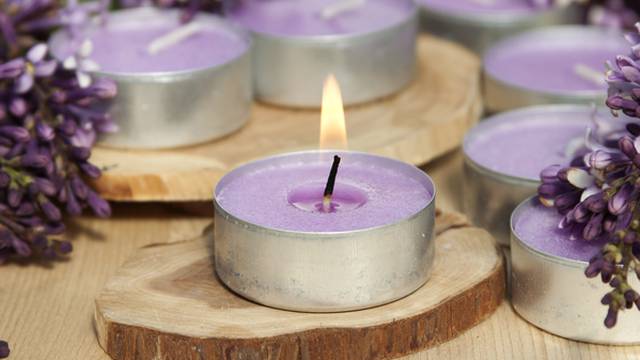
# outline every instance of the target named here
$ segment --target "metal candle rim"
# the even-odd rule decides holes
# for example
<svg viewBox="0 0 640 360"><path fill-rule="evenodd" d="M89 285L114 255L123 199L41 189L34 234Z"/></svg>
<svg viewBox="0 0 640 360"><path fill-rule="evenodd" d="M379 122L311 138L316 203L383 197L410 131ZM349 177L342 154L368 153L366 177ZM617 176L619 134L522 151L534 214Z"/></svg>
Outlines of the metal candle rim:
<svg viewBox="0 0 640 360"><path fill-rule="evenodd" d="M412 1L406 1L412 7L410 15L398 22L387 27L383 27L369 32L361 32L341 34L307 35L298 35L276 34L254 30L247 27L240 26L256 37L274 41L284 42L300 46L320 46L324 45L329 46L339 42L342 44L351 44L366 41L370 38L376 38L382 33L391 32L401 28L413 22L418 20L420 10L416 4Z"/></svg>
<svg viewBox="0 0 640 360"><path fill-rule="evenodd" d="M501 11L500 13L480 12L473 12L472 15L464 15L460 13L434 8L420 2L416 5L425 12L429 12L441 17L446 17L460 24L468 24L479 25L488 23L492 23L497 26L507 26L513 24L535 22L539 19L564 10L568 7L576 6L574 4L563 6L557 6L546 9L531 12L513 11Z"/></svg>
<svg viewBox="0 0 640 360"><path fill-rule="evenodd" d="M623 33L605 29L596 26L574 25L556 25L527 31L504 39L491 46L483 55L483 63L486 64L486 59L491 56L494 52L504 47L508 47L509 43L532 37L538 37L549 34L557 33L582 35L586 32L602 35L609 34L618 34L623 37ZM528 88L524 86L505 81L489 71L485 65L483 68L483 73L486 78L504 88L522 93L526 95L540 95L551 97L560 98L569 101L583 101L606 96L606 89L592 90L541 90Z"/></svg>
<svg viewBox="0 0 640 360"><path fill-rule="evenodd" d="M570 104L552 104L548 105L537 105L520 108L498 113L485 118L468 131L464 138L462 147L463 151L463 155L466 162L480 172L493 178L498 180L520 185L526 185L535 186L539 185L540 181L525 177L511 175L499 172L491 169L478 163L470 157L468 149L468 144L477 131L482 128L491 126L491 122L500 122L525 121L526 118L509 119L507 120L501 118L514 114L520 114L535 113L541 111L559 111L586 110L592 108L588 105Z"/></svg>
<svg viewBox="0 0 640 360"><path fill-rule="evenodd" d="M228 28L246 42L246 50L241 52L235 56L222 63L194 69L138 73L111 72L99 70L92 72L93 74L110 78L114 80L137 82L141 81L162 83L170 81L178 80L183 77L210 71L213 69L223 69L230 66L234 63L251 53L253 46L253 40L249 33L242 27L220 16L204 13L200 13L194 21L199 21L198 18L207 20L203 21L219 23ZM169 13L178 16L181 10L173 9L160 10L149 7L141 7L143 8L123 9L117 10L109 13L117 16L118 14L139 12L142 13ZM53 34L50 42L62 35L63 30L59 30ZM96 17L94 17L92 26L95 26Z"/></svg>
<svg viewBox="0 0 640 360"><path fill-rule="evenodd" d="M417 167L399 160L387 157L359 151L341 150L311 150L307 151L298 151L261 158L238 166L231 170L214 186L213 199L215 210L222 215L231 219L235 222L242 224L249 229L253 231L299 238L319 239L326 238L334 238L338 236L342 238L360 235L370 231L383 229L393 227L403 223L408 222L418 217L425 211L434 206L437 194L437 190L434 182L428 174ZM223 179L234 171L242 169L254 164L270 161L271 160L285 158L291 156L311 154L334 154L337 153L345 153L368 156L389 161L394 162L403 166L414 168L433 188L431 199L421 208L412 215L391 223L366 228L350 230L325 232L302 231L279 229L268 226L254 224L228 212L217 200L216 195L220 184Z"/></svg>
<svg viewBox="0 0 640 360"><path fill-rule="evenodd" d="M559 264L575 268L584 269L588 266L589 262L588 261L576 260L548 253L534 248L522 240L520 238L515 230L515 220L517 216L519 216L522 209L530 203L537 201L537 195L533 195L522 202L514 209L510 218L510 226L512 237L511 235L512 241L516 242L529 252L546 260ZM553 211L553 209L549 209L549 211Z"/></svg>

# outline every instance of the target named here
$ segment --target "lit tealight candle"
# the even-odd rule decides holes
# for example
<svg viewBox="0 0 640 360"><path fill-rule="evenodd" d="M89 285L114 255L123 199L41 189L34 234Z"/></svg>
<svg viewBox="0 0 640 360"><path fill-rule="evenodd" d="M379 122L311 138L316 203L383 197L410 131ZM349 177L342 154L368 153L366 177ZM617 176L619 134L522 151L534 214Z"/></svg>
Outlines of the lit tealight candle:
<svg viewBox="0 0 640 360"><path fill-rule="evenodd" d="M413 79L415 71L415 46L418 24L417 9L411 0L278 0L272 1L248 0L241 2L227 11L229 17L251 30L254 35L255 45L254 73L256 95L260 100L281 105L300 107L317 107L321 98L320 90L323 79L332 72L342 80L344 99L347 104L364 102L395 93L405 86Z"/></svg>
<svg viewBox="0 0 640 360"><path fill-rule="evenodd" d="M94 46L89 58L99 65L98 75L113 79L117 82L119 93L112 106L110 112L120 127L120 131L106 138L103 142L112 146L155 148L182 146L210 140L227 134L241 127L247 121L252 99L252 90L250 74L250 38L244 31L216 16L201 14L188 25L180 24L180 11L141 8L114 12L110 14L105 24L95 24L86 30L86 36ZM68 59L70 40L64 32L59 32L52 38L52 48L56 56L62 59Z"/></svg>
<svg viewBox="0 0 640 360"><path fill-rule="evenodd" d="M605 70L605 61L616 59L616 55L628 54L628 45L622 33L596 27L578 26L560 26L531 31L505 40L492 47L484 56L485 88L485 101L488 109L494 112L532 105L556 103L577 103L602 105L606 96Z"/></svg>
<svg viewBox="0 0 640 360"><path fill-rule="evenodd" d="M535 6L528 0L415 0L421 9L424 27L428 32L454 40L481 54L493 44L501 39L529 29L544 26L578 22L580 14L576 6L565 6L545 7Z"/></svg>
<svg viewBox="0 0 640 360"><path fill-rule="evenodd" d="M635 311L625 312L624 316L620 316L615 328L609 329L601 322L608 309L600 303L600 299L609 287L598 279L586 279L584 272L590 259L601 251L604 242L596 241L572 240L568 234L557 228L562 218L554 209L544 208L535 198L524 201L514 212L511 223L512 233L511 248L512 270L512 300L515 310L528 321L540 328L554 334L573 340L604 344L640 344L640 314ZM637 287L637 279L632 275L629 280Z"/></svg>
<svg viewBox="0 0 640 360"><path fill-rule="evenodd" d="M224 283L239 294L263 304L286 309L319 312L361 309L386 303L405 296L423 285L429 276L434 254L433 233L435 204L435 188L429 177L414 166L388 158L356 152L324 150L286 154L256 161L233 170L220 181L215 190L215 257L217 273ZM344 120L339 113L324 114L323 121ZM334 133L323 124L322 136L330 136Z"/></svg>

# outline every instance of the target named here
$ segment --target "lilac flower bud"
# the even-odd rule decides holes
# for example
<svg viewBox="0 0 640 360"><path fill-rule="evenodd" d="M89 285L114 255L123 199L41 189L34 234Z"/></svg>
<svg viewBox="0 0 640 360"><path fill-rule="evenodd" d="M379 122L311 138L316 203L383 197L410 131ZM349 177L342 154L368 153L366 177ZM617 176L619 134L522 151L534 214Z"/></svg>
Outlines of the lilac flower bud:
<svg viewBox="0 0 640 360"><path fill-rule="evenodd" d="M626 125L626 130L634 136L636 136L634 137L640 136L640 124L636 123L630 123ZM637 89L640 90L640 88ZM639 94L640 96L640 91Z"/></svg>
<svg viewBox="0 0 640 360"><path fill-rule="evenodd" d="M102 99L109 99L114 98L117 94L117 87L114 81L104 78L97 78L90 87L84 90L90 93L90 96L96 97Z"/></svg>
<svg viewBox="0 0 640 360"><path fill-rule="evenodd" d="M24 117L28 110L28 106L27 103L23 98L19 97L15 97L10 101L9 106L9 110L14 116L19 117Z"/></svg>
<svg viewBox="0 0 640 360"><path fill-rule="evenodd" d="M62 241L58 243L58 251L63 254L67 254L71 252L72 252L73 248L72 244L70 242L66 241Z"/></svg>
<svg viewBox="0 0 640 360"><path fill-rule="evenodd" d="M608 208L611 213L615 215L619 215L626 211L628 207L631 194L633 190L633 184L625 183L608 202Z"/></svg>
<svg viewBox="0 0 640 360"><path fill-rule="evenodd" d="M87 162L83 162L85 163L80 164L80 167L85 174L91 178L96 178L100 177L101 173L101 170L95 166Z"/></svg>
<svg viewBox="0 0 640 360"><path fill-rule="evenodd" d="M48 196L53 196L56 194L57 190L55 184L51 181L45 178L36 178L35 177L34 182L39 192L40 192Z"/></svg>
<svg viewBox="0 0 640 360"><path fill-rule="evenodd" d="M613 306L610 306L606 317L604 323L607 328L613 328L617 322L618 311L616 308L615 310Z"/></svg>
<svg viewBox="0 0 640 360"><path fill-rule="evenodd" d="M79 198L83 200L87 197L89 190L89 188L79 176L72 176L70 180L71 189L72 189L75 195Z"/></svg>
<svg viewBox="0 0 640 360"><path fill-rule="evenodd" d="M0 188L4 188L6 187L10 184L11 180L10 176L5 172L4 171L0 171Z"/></svg>
<svg viewBox="0 0 640 360"><path fill-rule="evenodd" d="M591 217L591 219L586 225L583 231L583 235L584 239L589 241L593 240L599 236L602 232L602 223L604 215L601 213Z"/></svg>
<svg viewBox="0 0 640 360"><path fill-rule="evenodd" d="M47 218L51 221L60 221L62 217L60 211L53 203L49 201L44 197L40 197L39 202L40 207L43 212Z"/></svg>
<svg viewBox="0 0 640 360"><path fill-rule="evenodd" d="M616 220L615 225L614 231L618 231L623 230L628 228L633 218L633 213L629 211L618 216Z"/></svg>
<svg viewBox="0 0 640 360"><path fill-rule="evenodd" d="M589 211L596 213L600 213L601 212L607 207L607 203L604 199L604 194L601 192L590 196L583 201L584 206L589 209Z"/></svg>
<svg viewBox="0 0 640 360"><path fill-rule="evenodd" d="M578 203L579 199L580 192L576 191L572 191L558 195L554 200L555 206L560 212L564 214L572 208Z"/></svg>
<svg viewBox="0 0 640 360"><path fill-rule="evenodd" d="M110 206L108 202L101 198L93 191L89 191L87 198L87 202L97 216L102 217L109 217L111 214L111 210Z"/></svg>
<svg viewBox="0 0 640 360"><path fill-rule="evenodd" d="M91 155L91 151L89 148L85 147L79 147L73 146L71 149L71 155L76 159L85 161L85 160L89 159L90 155Z"/></svg>
<svg viewBox="0 0 640 360"><path fill-rule="evenodd" d="M570 212L571 216L576 223L584 223L588 221L591 217L592 214L584 204L585 203L580 203Z"/></svg>
<svg viewBox="0 0 640 360"><path fill-rule="evenodd" d="M601 304L604 305L608 305L612 303L613 301L613 296L610 294L612 293L606 293L601 300Z"/></svg>
<svg viewBox="0 0 640 360"><path fill-rule="evenodd" d="M36 132L39 138L44 141L48 141L52 140L55 136L55 133L53 129L48 125L44 123L40 122L36 125Z"/></svg>
<svg viewBox="0 0 640 360"><path fill-rule="evenodd" d="M15 235L11 234L11 238L13 247L18 255L23 256L21 257L26 257L30 256L32 252L31 249L27 243L15 236Z"/></svg>
<svg viewBox="0 0 640 360"><path fill-rule="evenodd" d="M627 81L634 82L639 82L640 80L640 71L636 68L632 66L621 66L620 69Z"/></svg>
<svg viewBox="0 0 640 360"><path fill-rule="evenodd" d="M7 358L10 354L10 349L9 345L6 341L0 340L0 358Z"/></svg>
<svg viewBox="0 0 640 360"><path fill-rule="evenodd" d="M21 216L28 216L33 215L35 210L33 205L30 203L25 202L21 204L20 205L16 211L16 215Z"/></svg>
<svg viewBox="0 0 640 360"><path fill-rule="evenodd" d="M45 156L36 154L25 154L25 155L21 157L20 162L22 166L36 168L44 168L50 160L50 159Z"/></svg>
<svg viewBox="0 0 640 360"><path fill-rule="evenodd" d="M556 181L558 180L558 173L562 168L562 166L558 165L551 165L542 170L543 171L540 173L540 177L543 183Z"/></svg>
<svg viewBox="0 0 640 360"><path fill-rule="evenodd" d="M18 77L18 76L22 74L25 68L26 64L23 58L18 58L5 63L0 65L0 79L14 79Z"/></svg>
<svg viewBox="0 0 640 360"><path fill-rule="evenodd" d="M53 223L49 223L45 224L44 229L45 233L49 235L59 235L65 232L65 227L63 223L59 222L51 222Z"/></svg>
<svg viewBox="0 0 640 360"><path fill-rule="evenodd" d="M32 243L35 247L42 249L44 249L48 244L48 242L47 237L41 234L38 234L34 236Z"/></svg>
<svg viewBox="0 0 640 360"><path fill-rule="evenodd" d="M82 208L76 197L73 192L68 189L67 192L68 195L66 205L67 212L71 215L76 216L80 215L82 212Z"/></svg>
<svg viewBox="0 0 640 360"><path fill-rule="evenodd" d="M25 128L17 126L12 126L6 125L4 126L0 126L0 134L9 137L14 140L20 142L27 142L30 138L29 132Z"/></svg>
<svg viewBox="0 0 640 360"><path fill-rule="evenodd" d="M23 190L17 187L16 187L11 186L9 190L7 198L8 204L13 208L15 208L19 206L22 200L23 196Z"/></svg>

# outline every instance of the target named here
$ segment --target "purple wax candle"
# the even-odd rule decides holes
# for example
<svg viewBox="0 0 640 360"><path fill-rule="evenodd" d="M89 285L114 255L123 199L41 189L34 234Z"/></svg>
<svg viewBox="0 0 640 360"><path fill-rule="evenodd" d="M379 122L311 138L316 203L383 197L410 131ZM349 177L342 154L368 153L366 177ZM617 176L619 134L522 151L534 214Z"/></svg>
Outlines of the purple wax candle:
<svg viewBox="0 0 640 360"><path fill-rule="evenodd" d="M586 130L592 123L592 109L586 106L568 107L544 107L532 108L501 114L482 122L468 133L463 145L465 155L476 164L495 173L510 177L537 182L542 169L552 164L568 164L574 155L570 153L570 145L580 141L584 138ZM604 116L610 117L605 111Z"/></svg>
<svg viewBox="0 0 640 360"><path fill-rule="evenodd" d="M543 254L564 259L568 259L583 262L587 262L600 251L605 243L602 241L586 241L578 239L572 239L566 230L562 230L558 228L562 217L555 209L547 208L535 201L526 201L518 210L512 221L513 231L520 241L534 250Z"/></svg>
<svg viewBox="0 0 640 360"><path fill-rule="evenodd" d="M387 158L356 152L337 152L341 159L332 197L325 203L324 190L330 173L334 151L292 153L264 159L237 168L221 179L215 190L215 262L217 275L230 288L249 299L274 307L307 312L330 312L356 310L384 304L410 294L427 281L434 258L433 234L435 215L435 188L428 176L414 166Z"/></svg>
<svg viewBox="0 0 640 360"><path fill-rule="evenodd" d="M484 60L486 103L490 111L501 111L531 105L550 103L591 103L602 104L606 95L605 70L605 62L628 52L628 45L621 33L593 27L567 26L548 28L528 32L500 42L485 53Z"/></svg>
<svg viewBox="0 0 640 360"><path fill-rule="evenodd" d="M602 240L598 241L572 240L571 236L557 227L562 218L555 209L542 207L535 196L523 202L513 213L511 224L512 229L511 248L511 265L512 302L515 310L525 319L541 329L563 337L579 341L604 344L640 344L640 314L632 311L621 314L615 327L611 329L606 328L602 321L608 309L599 301L611 288L601 282L599 278L589 279L585 277L584 272L589 260L600 251L605 244ZM638 286L638 280L633 276L629 279L634 287Z"/></svg>
<svg viewBox="0 0 640 360"><path fill-rule="evenodd" d="M463 194L465 212L474 223L489 230L500 244L508 247L510 234L508 222L512 211L522 200L534 194L539 183L539 174L546 167L553 164L566 165L572 160L576 149L583 145L587 128L592 126L593 109L589 106L555 105L532 107L498 114L480 123L467 134L463 143L463 149L465 157L465 172ZM600 110L597 116L612 117L608 111Z"/></svg>
<svg viewBox="0 0 640 360"><path fill-rule="evenodd" d="M228 16L255 32L273 35L296 37L300 37L370 33L397 25L411 17L415 11L415 6L409 1L387 0L368 0L364 1L342 0L304 0L274 0L270 1L256 0L246 0L229 11ZM356 4L338 13L327 15L326 10L342 2Z"/></svg>
<svg viewBox="0 0 640 360"><path fill-rule="evenodd" d="M179 29L184 26L175 12L169 12L125 11L110 16L105 25L96 25L87 30L86 36L93 44L93 51L90 56L100 67L100 72L120 74L140 74L190 71L219 66L237 58L248 51L249 44L243 36L223 22L211 16L200 16L196 18L197 30L161 50L156 53L151 53L148 48L156 40ZM67 44L56 44L56 51L62 59L68 55Z"/></svg>
<svg viewBox="0 0 640 360"><path fill-rule="evenodd" d="M412 0L275 0L268 1L248 0L239 2L227 10L228 18L252 31L255 45L253 55L255 93L259 100L283 106L314 108L320 104L322 82L329 74L333 74L342 82L345 105L357 104L388 96L401 90L415 78L416 62L416 41L418 30L418 11Z"/></svg>
<svg viewBox="0 0 640 360"><path fill-rule="evenodd" d="M426 207L433 199L434 189L429 179L418 169L389 159L355 153L344 153L338 173L330 211L322 210L323 193L331 165L331 158L319 154L311 160L308 155L289 155L286 159L266 160L242 167L223 178L216 189L216 202L227 212L246 222L277 230L321 233L360 230L392 224L411 217Z"/></svg>
<svg viewBox="0 0 640 360"><path fill-rule="evenodd" d="M78 38L88 40L94 50L89 54L82 54L100 67L93 75L107 77L117 82L119 94L110 106L110 114L119 124L119 131L101 140L109 146L129 148L166 148L191 145L212 140L228 134L242 127L248 118L252 102L251 63L250 55L251 39L245 31L220 17L200 13L190 24L180 25L180 11L147 7L110 12L104 25L96 19ZM50 41L53 54L61 60L68 60L77 39L71 38L62 30L54 34ZM76 63L87 63L87 59L75 58Z"/></svg>
<svg viewBox="0 0 640 360"><path fill-rule="evenodd" d="M430 33L451 39L464 45L478 53L482 54L493 44L502 39L524 31L539 27L572 23L576 22L580 16L577 6L533 6L529 0L415 0L416 4L422 9L424 28Z"/></svg>

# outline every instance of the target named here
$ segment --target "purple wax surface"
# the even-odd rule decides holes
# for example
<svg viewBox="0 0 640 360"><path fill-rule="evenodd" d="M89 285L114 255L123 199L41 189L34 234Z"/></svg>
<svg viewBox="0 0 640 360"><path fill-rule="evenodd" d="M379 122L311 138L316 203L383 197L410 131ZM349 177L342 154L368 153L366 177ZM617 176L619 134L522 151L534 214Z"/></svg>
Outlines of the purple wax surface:
<svg viewBox="0 0 640 360"><path fill-rule="evenodd" d="M111 13L105 26L97 25L87 30L88 37L93 43L93 51L90 58L99 64L101 72L123 74L154 73L188 71L218 66L237 58L248 50L249 44L240 34L235 32L219 18L210 15L200 14L193 20L205 25L203 29L170 47L151 55L146 49L154 40L180 27L178 11L159 11L142 7L141 9L125 10ZM51 47L58 58L65 58L69 51L64 48L63 39L59 36Z"/></svg>
<svg viewBox="0 0 640 360"><path fill-rule="evenodd" d="M417 214L433 200L434 188L427 176L415 167L389 159L359 153L343 153L335 187L332 211L322 211L312 204L321 204L324 187L330 170L332 158L316 153L301 153L270 158L243 166L226 175L216 187L216 201L228 213L244 221L272 229L303 232L338 232L365 229L392 224Z"/></svg>
<svg viewBox="0 0 640 360"><path fill-rule="evenodd" d="M614 60L617 55L629 53L628 45L622 34L597 28L572 26L563 26L530 32L504 41L489 50L484 57L485 71L492 77L512 86L548 93L570 93L606 91L607 84L595 82L579 75L576 71L577 66L587 67L595 73L600 73L603 80L605 76L605 61Z"/></svg>
<svg viewBox="0 0 640 360"><path fill-rule="evenodd" d="M579 141L584 138L587 128L592 126L592 109L588 106L560 106L535 107L503 113L482 122L468 133L464 141L464 153L473 161L479 165L495 172L515 177L538 181L541 170L550 165L557 164L566 165L572 160L572 154L567 153L569 143ZM601 111L597 115L611 117L608 113Z"/></svg>
<svg viewBox="0 0 640 360"><path fill-rule="evenodd" d="M545 9L532 7L528 0L439 0L414 0L417 4L425 7L431 10L450 13L456 13L462 16L473 16L479 13L494 14L523 15L544 11Z"/></svg>
<svg viewBox="0 0 640 360"><path fill-rule="evenodd" d="M326 19L321 16L322 10L329 5L333 4L335 0L244 0L227 12L228 17L256 32L277 35L293 37L368 33L391 27L404 21L414 14L415 6L412 1L404 0L367 0L363 6L336 15L332 18Z"/></svg>
<svg viewBox="0 0 640 360"><path fill-rule="evenodd" d="M513 215L513 228L518 238L528 246L540 252L551 255L579 261L588 261L601 250L605 242L603 241L586 241L579 239L572 240L566 232L559 229L558 226L561 220L561 216L555 209L543 207L538 201L534 199L520 206Z"/></svg>

